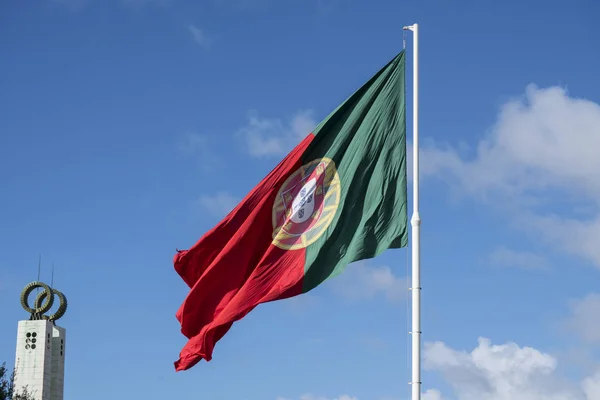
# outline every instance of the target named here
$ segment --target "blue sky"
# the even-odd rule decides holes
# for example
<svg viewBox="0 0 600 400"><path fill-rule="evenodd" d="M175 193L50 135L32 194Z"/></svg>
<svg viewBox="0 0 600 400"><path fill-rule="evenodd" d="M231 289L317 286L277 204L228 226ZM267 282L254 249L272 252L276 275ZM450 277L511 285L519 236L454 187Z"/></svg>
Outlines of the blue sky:
<svg viewBox="0 0 600 400"><path fill-rule="evenodd" d="M258 182L297 141L402 48L402 26L418 22L421 28L422 242L424 382L425 400L589 400L600 398L600 206L600 86L598 79L600 32L594 25L600 16L600 6L591 0L539 1L239 0L31 0L0 3L0 292L0 359L13 363L17 320L27 318L17 299L23 286L36 278L38 253L43 255L42 280L50 281L51 264L56 264L55 287L68 295L70 307L61 324L68 329L65 400L94 399L385 400L408 399L407 250L389 251L377 259L351 266L347 273L302 297L258 307L217 344L212 361L176 375L172 365L185 341L174 315L188 290L171 266L175 248L188 248ZM409 36L409 78L412 58Z"/></svg>

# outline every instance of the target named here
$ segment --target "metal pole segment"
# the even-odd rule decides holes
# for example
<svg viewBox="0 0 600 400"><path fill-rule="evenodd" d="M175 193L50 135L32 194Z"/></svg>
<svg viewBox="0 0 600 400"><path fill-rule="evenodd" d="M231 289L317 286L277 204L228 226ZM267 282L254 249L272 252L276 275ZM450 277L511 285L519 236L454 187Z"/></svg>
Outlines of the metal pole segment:
<svg viewBox="0 0 600 400"><path fill-rule="evenodd" d="M418 24L404 27L404 30L409 30L413 32L413 181L413 212L411 220L412 232L412 285L411 289L412 293L412 331L410 332L412 336L412 378L410 383L412 391L411 400L420 400L421 396L421 328L420 324L421 304L420 263L420 231L421 219L419 213L419 146L418 121Z"/></svg>

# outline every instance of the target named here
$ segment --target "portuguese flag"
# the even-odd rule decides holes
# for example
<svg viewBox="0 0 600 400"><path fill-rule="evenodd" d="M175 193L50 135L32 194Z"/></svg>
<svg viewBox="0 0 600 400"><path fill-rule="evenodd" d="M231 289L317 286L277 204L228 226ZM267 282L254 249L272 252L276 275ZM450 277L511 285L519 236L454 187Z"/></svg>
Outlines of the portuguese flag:
<svg viewBox="0 0 600 400"><path fill-rule="evenodd" d="M405 247L408 241L407 216L405 79L405 55L403 50L326 118L273 169L244 199L233 211L188 250L178 252L174 258L175 269L191 289L177 313L182 333L189 339L175 364L176 370L187 370L203 359L210 361L215 345L235 323L260 304L306 293L343 270L351 262L375 257L386 249Z"/></svg>

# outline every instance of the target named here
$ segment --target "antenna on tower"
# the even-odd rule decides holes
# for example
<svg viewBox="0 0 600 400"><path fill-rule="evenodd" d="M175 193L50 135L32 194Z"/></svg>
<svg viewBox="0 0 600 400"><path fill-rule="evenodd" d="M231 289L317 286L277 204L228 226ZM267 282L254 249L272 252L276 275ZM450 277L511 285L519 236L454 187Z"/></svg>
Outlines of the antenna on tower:
<svg viewBox="0 0 600 400"><path fill-rule="evenodd" d="M41 264L42 256L40 252L38 262L38 271L37 282L41 281L40 280L41 270ZM39 295L39 286L36 290L36 296Z"/></svg>
<svg viewBox="0 0 600 400"><path fill-rule="evenodd" d="M39 253L38 270L38 274L37 279L38 283L40 281L41 267L41 263L42 255L40 254Z"/></svg>

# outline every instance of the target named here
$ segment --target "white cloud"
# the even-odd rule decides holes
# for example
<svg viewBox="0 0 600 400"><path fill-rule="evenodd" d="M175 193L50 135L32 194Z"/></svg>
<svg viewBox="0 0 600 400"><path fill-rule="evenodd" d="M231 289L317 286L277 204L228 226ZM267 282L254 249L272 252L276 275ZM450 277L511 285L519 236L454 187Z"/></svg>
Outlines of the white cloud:
<svg viewBox="0 0 600 400"><path fill-rule="evenodd" d="M598 374L581 382L570 382L557 373L557 360L552 356L530 347L520 347L514 343L499 345L492 345L489 339L481 338L477 347L470 352L452 349L442 342L426 343L423 355L424 367L429 370L440 372L444 379L453 388L455 400L596 400L600 375ZM436 391L430 395L432 399L440 399L442 394Z"/></svg>
<svg viewBox="0 0 600 400"><path fill-rule="evenodd" d="M497 247L490 255L490 262L496 265L506 267L513 267L527 269L542 269L548 266L547 261L544 257L534 253L526 251L517 251L509 249L505 247Z"/></svg>
<svg viewBox="0 0 600 400"><path fill-rule="evenodd" d="M194 25L188 25L188 29L194 41L203 48L208 49L214 42L214 38L206 34L203 30L199 28Z"/></svg>
<svg viewBox="0 0 600 400"><path fill-rule="evenodd" d="M599 371L591 377L587 378L583 381L583 389L588 399L600 399L600 371Z"/></svg>
<svg viewBox="0 0 600 400"><path fill-rule="evenodd" d="M226 192L220 192L213 195L202 195L198 200L198 205L201 212L209 214L216 217L223 217L236 207L239 202L239 199L232 195Z"/></svg>
<svg viewBox="0 0 600 400"><path fill-rule="evenodd" d="M421 399L424 400L443 400L442 394L438 390L432 389L430 389L422 393Z"/></svg>
<svg viewBox="0 0 600 400"><path fill-rule="evenodd" d="M592 293L581 299L573 301L572 300L571 307L572 314L566 322L566 327L586 342L600 344L600 323L598 322L600 318L600 293Z"/></svg>
<svg viewBox="0 0 600 400"><path fill-rule="evenodd" d="M268 119L260 118L255 115L250 115L248 125L239 130L238 135L243 139L246 150L251 156L259 158L273 156L278 157L286 155L295 146L311 132L317 124L313 117L312 111L308 110L304 110L296 113L289 121L285 123L278 119Z"/></svg>
<svg viewBox="0 0 600 400"><path fill-rule="evenodd" d="M406 278L396 277L389 266L370 266L363 262L359 262L349 265L342 274L331 281L332 289L335 293L345 298L352 300L359 300L370 299L380 294L390 301L398 301L406 298L408 285Z"/></svg>
<svg viewBox="0 0 600 400"><path fill-rule="evenodd" d="M429 388L422 393L422 400L600 400L600 370L581 380L570 380L560 374L557 368L559 362L553 356L531 347L522 347L514 343L495 345L488 339L480 338L476 347L470 351L453 349L442 342L426 343L423 352L424 369L440 373L445 382L449 385L453 393L444 395L438 389ZM348 395L333 398L305 395L297 400L359 400ZM281 397L276 400L291 400Z"/></svg>
<svg viewBox="0 0 600 400"><path fill-rule="evenodd" d="M463 195L504 207L509 207L513 223L551 245L586 258L600 267L600 249L596 238L600 236L600 141L600 105L588 100L570 97L564 89L557 87L540 89L532 85L527 88L525 96L508 102L502 108L496 123L487 137L479 142L471 154L463 148L458 149L433 143L424 147L421 154L422 177L433 176L444 181ZM551 208L556 212L546 211Z"/></svg>

